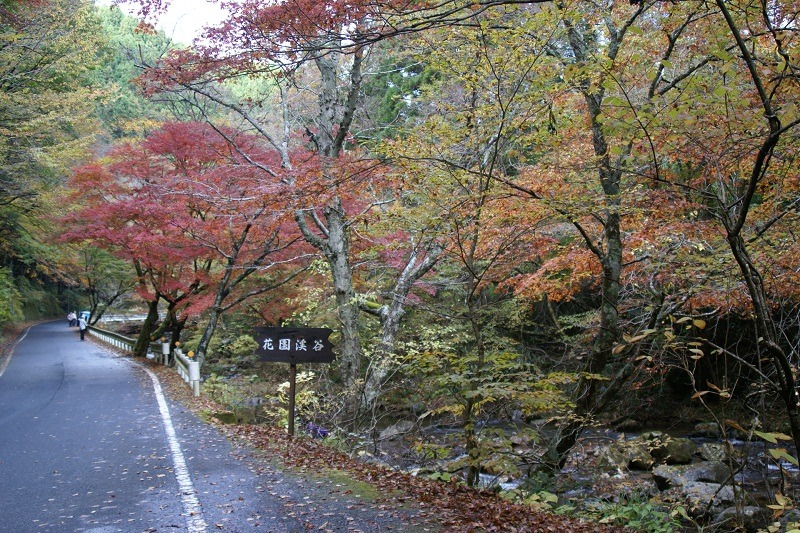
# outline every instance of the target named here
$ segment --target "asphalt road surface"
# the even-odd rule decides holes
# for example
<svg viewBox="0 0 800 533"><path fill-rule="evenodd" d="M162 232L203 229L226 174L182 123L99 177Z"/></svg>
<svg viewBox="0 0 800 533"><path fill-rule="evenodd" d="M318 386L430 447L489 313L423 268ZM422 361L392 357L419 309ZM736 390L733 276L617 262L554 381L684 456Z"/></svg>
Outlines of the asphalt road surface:
<svg viewBox="0 0 800 533"><path fill-rule="evenodd" d="M274 495L274 488L283 482L278 473L271 480L255 474L233 455L230 445L216 431L164 396L155 375L145 368L90 341L80 341L77 332L63 320L33 326L16 345L11 356L0 360L0 532L69 531L100 532L125 531L303 531L307 525L287 515Z"/></svg>

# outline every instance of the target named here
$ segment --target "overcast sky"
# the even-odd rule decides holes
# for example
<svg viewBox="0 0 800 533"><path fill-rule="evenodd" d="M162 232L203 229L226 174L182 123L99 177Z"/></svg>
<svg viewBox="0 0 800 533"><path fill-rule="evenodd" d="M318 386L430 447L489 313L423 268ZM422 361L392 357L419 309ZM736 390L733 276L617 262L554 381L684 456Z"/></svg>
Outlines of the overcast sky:
<svg viewBox="0 0 800 533"><path fill-rule="evenodd" d="M157 28L162 30L166 35L183 44L190 44L194 38L198 36L202 27L215 24L222 20L222 13L218 6L209 3L204 0L172 0L170 9L158 19ZM110 5L113 0L94 0L97 5ZM135 13L137 9L120 5L124 12Z"/></svg>

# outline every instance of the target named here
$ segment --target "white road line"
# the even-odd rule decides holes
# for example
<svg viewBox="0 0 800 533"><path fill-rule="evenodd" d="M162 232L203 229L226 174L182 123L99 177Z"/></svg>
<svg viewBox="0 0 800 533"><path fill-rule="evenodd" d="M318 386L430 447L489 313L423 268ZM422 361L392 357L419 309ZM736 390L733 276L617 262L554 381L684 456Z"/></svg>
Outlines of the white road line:
<svg viewBox="0 0 800 533"><path fill-rule="evenodd" d="M5 359L0 366L0 376L2 376L9 364L12 357L17 346L27 335L30 330L30 326L25 332L14 344L9 351Z"/></svg>
<svg viewBox="0 0 800 533"><path fill-rule="evenodd" d="M155 393L164 425L172 455L176 477L180 488L182 501L186 517L187 531L191 533L200 533L207 531L207 525L204 519L201 505L197 497L186 462L174 429L166 400L157 377L150 369L142 366L153 382Z"/></svg>

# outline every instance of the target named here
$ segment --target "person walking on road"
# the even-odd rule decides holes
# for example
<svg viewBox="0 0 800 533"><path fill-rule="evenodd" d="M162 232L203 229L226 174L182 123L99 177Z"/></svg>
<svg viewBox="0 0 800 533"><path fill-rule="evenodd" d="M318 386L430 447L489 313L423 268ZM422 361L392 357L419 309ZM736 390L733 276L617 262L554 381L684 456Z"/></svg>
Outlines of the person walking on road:
<svg viewBox="0 0 800 533"><path fill-rule="evenodd" d="M75 311L71 311L67 316L68 322L70 327L74 327L76 325L77 321L77 315Z"/></svg>
<svg viewBox="0 0 800 533"><path fill-rule="evenodd" d="M80 340L83 341L85 340L85 333L88 326L87 324L86 317L82 314L79 319L78 322L78 326L80 333Z"/></svg>

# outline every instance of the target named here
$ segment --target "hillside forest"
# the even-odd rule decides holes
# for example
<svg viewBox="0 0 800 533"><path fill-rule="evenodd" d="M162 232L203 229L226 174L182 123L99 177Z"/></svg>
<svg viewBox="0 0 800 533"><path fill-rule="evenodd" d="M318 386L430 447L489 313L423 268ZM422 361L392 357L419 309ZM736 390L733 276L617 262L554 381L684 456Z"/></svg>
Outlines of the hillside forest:
<svg viewBox="0 0 800 533"><path fill-rule="evenodd" d="M139 314L137 356L145 356L150 342L166 338L201 362L205 390L238 410L257 402L262 423L285 425L285 366L257 362L253 327L330 327L336 362L301 367L298 392L299 426L326 427L344 450L363 450L385 429L410 420L419 431L448 428L444 445L420 437L405 451L408 460L436 463L458 450L458 479L473 487L486 471L518 473L523 463L534 480L556 478L586 431L628 420L657 430L697 421L713 422L724 438L734 433L779 444L778 455L795 464L800 442L800 234L800 108L800 6L787 0L587 1L366 0L259 2L224 2L228 17L206 28L194 43L175 43L153 28L167 1L139 0L137 16L82 0L4 0L0 2L0 250L0 324L8 326L86 309L98 328L109 314Z"/></svg>

